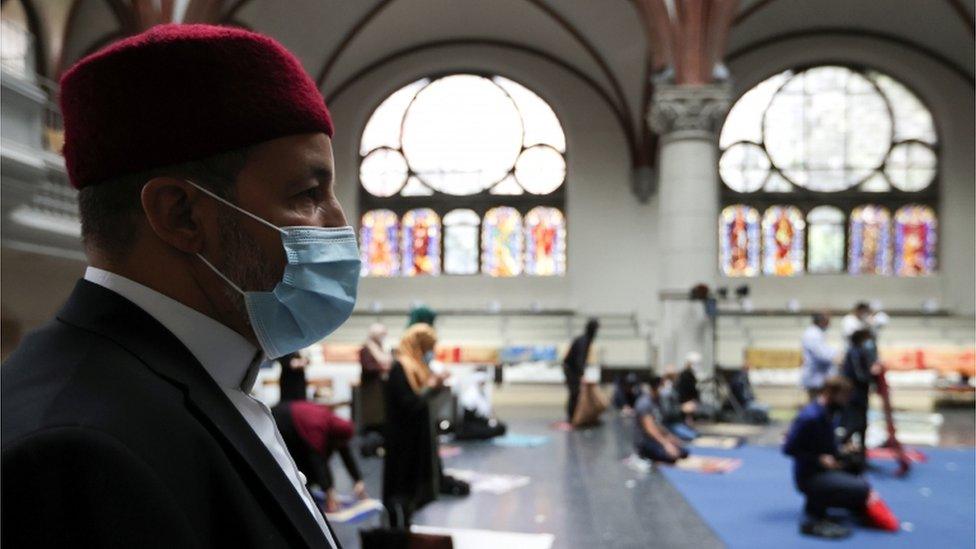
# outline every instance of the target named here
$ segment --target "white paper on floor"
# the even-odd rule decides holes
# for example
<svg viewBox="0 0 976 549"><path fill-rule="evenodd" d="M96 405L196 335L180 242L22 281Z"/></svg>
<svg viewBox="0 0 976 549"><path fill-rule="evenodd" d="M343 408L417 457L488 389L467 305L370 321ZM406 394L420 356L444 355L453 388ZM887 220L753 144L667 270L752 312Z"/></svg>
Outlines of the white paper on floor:
<svg viewBox="0 0 976 549"><path fill-rule="evenodd" d="M526 476L511 475L484 473L470 470L456 469L444 469L446 474L469 483L473 492L485 492L497 495L500 495L529 484L530 478Z"/></svg>
<svg viewBox="0 0 976 549"><path fill-rule="evenodd" d="M449 528L417 525L412 525L411 531L417 533L451 536L454 549L488 549L507 548L532 549L550 549L554 543L555 535L547 533L538 533L534 534L474 529Z"/></svg>

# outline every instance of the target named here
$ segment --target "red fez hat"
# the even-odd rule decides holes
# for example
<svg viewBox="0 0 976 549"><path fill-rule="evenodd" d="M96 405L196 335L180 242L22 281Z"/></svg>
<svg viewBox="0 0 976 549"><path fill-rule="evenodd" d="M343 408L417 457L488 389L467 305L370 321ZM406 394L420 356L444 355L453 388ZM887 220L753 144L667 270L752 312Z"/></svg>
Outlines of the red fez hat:
<svg viewBox="0 0 976 549"><path fill-rule="evenodd" d="M78 189L119 176L207 157L289 135L321 132L333 136L332 120L320 92L295 56L272 38L241 29L206 25L161 25L114 44L81 60L62 77L60 98L65 130L64 154L70 181Z"/></svg>

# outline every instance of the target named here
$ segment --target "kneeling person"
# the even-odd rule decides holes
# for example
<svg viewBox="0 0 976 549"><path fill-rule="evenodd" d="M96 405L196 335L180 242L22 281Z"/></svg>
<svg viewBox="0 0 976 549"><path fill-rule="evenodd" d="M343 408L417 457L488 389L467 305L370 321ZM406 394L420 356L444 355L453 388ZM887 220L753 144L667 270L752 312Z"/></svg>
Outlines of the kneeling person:
<svg viewBox="0 0 976 549"><path fill-rule="evenodd" d="M806 517L801 527L801 533L822 537L833 538L845 537L851 533L849 528L829 520L826 513L828 508L842 508L861 513L865 511L871 486L863 478L843 471L838 459L839 455L835 432L835 416L847 404L852 388L848 380L838 375L826 380L821 393L797 415L790 428L783 447L783 452L794 459L793 471L796 488L806 496L805 512Z"/></svg>
<svg viewBox="0 0 976 549"><path fill-rule="evenodd" d="M664 426L663 417L659 402L662 379L654 375L650 381L650 389L642 394L637 400L635 406L635 449L640 457L658 462L673 463L688 456L688 451L681 445L681 441L676 437Z"/></svg>

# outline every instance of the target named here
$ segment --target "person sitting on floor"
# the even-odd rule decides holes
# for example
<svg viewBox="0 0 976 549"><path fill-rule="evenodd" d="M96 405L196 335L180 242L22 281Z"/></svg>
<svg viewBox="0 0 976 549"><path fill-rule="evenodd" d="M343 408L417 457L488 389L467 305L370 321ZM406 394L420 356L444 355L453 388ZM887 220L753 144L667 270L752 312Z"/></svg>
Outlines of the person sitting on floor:
<svg viewBox="0 0 976 549"><path fill-rule="evenodd" d="M461 422L455 433L455 439L460 440L487 440L505 434L508 426L493 417L491 404L487 394L488 375L484 372L476 372L473 376L473 381L462 391L459 401L463 414Z"/></svg>
<svg viewBox="0 0 976 549"><path fill-rule="evenodd" d="M368 498L362 475L349 447L349 443L354 431L352 423L337 416L328 406L300 400L282 402L272 410L273 417L288 450L295 462L298 469L308 475L306 484L310 486L316 483L325 493L325 501L323 511L329 513L338 512L340 506L331 471L328 463L333 453L338 453L349 475L354 482L353 492L359 500Z"/></svg>
<svg viewBox="0 0 976 549"><path fill-rule="evenodd" d="M870 491L869 483L859 476L843 471L835 433L835 416L847 403L852 390L850 382L841 376L833 376L826 380L819 395L801 410L790 426L782 451L793 458L793 472L796 488L806 496L805 516L800 529L803 534L827 538L842 538L850 534L850 528L831 520L827 515L827 508L842 508L861 513L865 511Z"/></svg>
<svg viewBox="0 0 976 549"><path fill-rule="evenodd" d="M682 445L681 441L664 426L664 418L659 404L660 390L662 379L657 376L652 376L649 385L649 390L643 393L637 400L635 407L635 430L634 443L637 454L642 458L658 462L673 463L688 456L688 452Z"/></svg>
<svg viewBox="0 0 976 549"><path fill-rule="evenodd" d="M621 411L621 415L628 416L633 415L633 409L641 393L640 383L638 377L635 373L632 372L625 375L618 376L616 380L612 402L615 408Z"/></svg>

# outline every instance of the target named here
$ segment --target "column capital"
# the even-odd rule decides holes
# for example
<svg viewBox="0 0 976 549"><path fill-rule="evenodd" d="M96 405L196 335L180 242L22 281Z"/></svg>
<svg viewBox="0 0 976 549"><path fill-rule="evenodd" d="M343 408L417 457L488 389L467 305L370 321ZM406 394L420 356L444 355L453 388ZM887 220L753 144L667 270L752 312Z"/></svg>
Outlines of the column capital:
<svg viewBox="0 0 976 549"><path fill-rule="evenodd" d="M647 116L647 122L654 131L667 139L682 138L700 138L713 139L719 128L730 106L730 87L727 83L700 85L677 85L669 83L660 83L655 88L652 104Z"/></svg>

